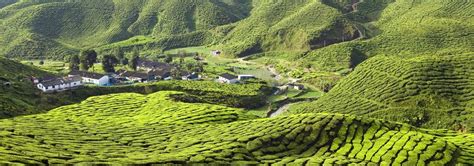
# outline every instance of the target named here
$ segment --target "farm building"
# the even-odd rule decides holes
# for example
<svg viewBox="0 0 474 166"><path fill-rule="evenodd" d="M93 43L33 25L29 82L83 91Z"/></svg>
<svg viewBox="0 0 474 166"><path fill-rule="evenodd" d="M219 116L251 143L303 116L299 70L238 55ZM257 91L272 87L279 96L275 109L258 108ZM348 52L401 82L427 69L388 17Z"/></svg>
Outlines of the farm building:
<svg viewBox="0 0 474 166"><path fill-rule="evenodd" d="M288 87L296 90L304 90L305 88L305 86L301 84L297 84L291 83L293 84L288 84Z"/></svg>
<svg viewBox="0 0 474 166"><path fill-rule="evenodd" d="M36 87L44 92L51 92L68 90L74 88L84 85L81 77L77 76L73 76L71 77L64 78L60 78L50 79L45 81L39 82Z"/></svg>
<svg viewBox="0 0 474 166"><path fill-rule="evenodd" d="M218 56L222 54L223 53L219 50L212 50L211 53L211 55L216 56Z"/></svg>
<svg viewBox="0 0 474 166"><path fill-rule="evenodd" d="M137 69L138 68L140 70L150 71L155 70L166 70L170 71L173 66L167 63L157 62L152 61L140 60L138 63Z"/></svg>
<svg viewBox="0 0 474 166"><path fill-rule="evenodd" d="M221 74L218 79L218 82L222 83L233 84L237 83L238 81L238 76L232 75L233 74L224 73L226 74Z"/></svg>
<svg viewBox="0 0 474 166"><path fill-rule="evenodd" d="M153 77L153 79L158 80L165 80L170 78L171 77L171 73L170 69L155 69L150 71L149 70L148 75L151 75L149 76Z"/></svg>
<svg viewBox="0 0 474 166"><path fill-rule="evenodd" d="M127 79L128 80L134 82L147 82L151 80L153 80L150 75L146 74L148 73L144 73L136 72L127 71L122 73L121 72L120 76Z"/></svg>
<svg viewBox="0 0 474 166"><path fill-rule="evenodd" d="M193 73L183 73L182 76L182 80L199 80L201 78L199 74L195 72L191 72Z"/></svg>
<svg viewBox="0 0 474 166"><path fill-rule="evenodd" d="M253 75L238 75L238 80L242 80L240 81L249 79L253 79L257 78Z"/></svg>
<svg viewBox="0 0 474 166"><path fill-rule="evenodd" d="M82 77L83 83L96 84L94 85L103 86L107 86L111 85L110 78L108 75L101 74L82 71L73 71L69 73L70 78L72 76L78 76Z"/></svg>

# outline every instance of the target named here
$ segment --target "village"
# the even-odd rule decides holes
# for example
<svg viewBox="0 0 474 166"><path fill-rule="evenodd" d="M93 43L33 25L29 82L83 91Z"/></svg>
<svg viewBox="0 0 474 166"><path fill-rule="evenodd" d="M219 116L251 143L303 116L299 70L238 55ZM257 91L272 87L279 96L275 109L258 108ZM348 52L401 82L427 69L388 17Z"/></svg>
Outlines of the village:
<svg viewBox="0 0 474 166"><path fill-rule="evenodd" d="M152 61L150 60L139 60L137 64L137 71L131 71L123 69L120 69L114 72L104 73L98 73L87 71L73 70L64 76L48 76L39 78L32 76L31 81L35 84L37 88L46 93L57 92L71 90L84 86L109 86L129 85L139 83L145 83L172 80L195 81L205 80L210 81L214 81L225 84L230 84L245 83L246 80L257 78L253 75L248 74L240 75L235 75L227 73L223 73L215 78L203 78L201 73L195 72L180 71L175 74L177 66L169 63ZM217 55L221 52L216 51L212 51L210 54Z"/></svg>

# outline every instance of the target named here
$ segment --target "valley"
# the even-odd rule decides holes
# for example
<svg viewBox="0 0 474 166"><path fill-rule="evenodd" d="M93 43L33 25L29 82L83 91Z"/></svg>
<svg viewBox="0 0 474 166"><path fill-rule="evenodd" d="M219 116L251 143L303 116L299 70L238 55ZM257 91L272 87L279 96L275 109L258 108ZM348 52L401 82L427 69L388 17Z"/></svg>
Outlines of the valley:
<svg viewBox="0 0 474 166"><path fill-rule="evenodd" d="M0 0L0 165L354 165L474 165L474 6L474 2L467 0L386 0L382 1L360 0L310 0L288 1L258 0L51 0Z"/></svg>

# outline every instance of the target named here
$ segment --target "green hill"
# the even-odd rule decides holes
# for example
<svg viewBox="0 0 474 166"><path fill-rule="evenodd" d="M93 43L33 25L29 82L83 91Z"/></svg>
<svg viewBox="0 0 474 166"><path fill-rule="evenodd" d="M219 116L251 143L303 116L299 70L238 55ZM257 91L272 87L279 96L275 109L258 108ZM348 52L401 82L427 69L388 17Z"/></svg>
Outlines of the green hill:
<svg viewBox="0 0 474 166"><path fill-rule="evenodd" d="M295 58L303 56L305 60L310 59L315 67L346 68L351 54L356 50L369 57L377 54L397 53L403 56L417 55L436 52L432 49L437 48L437 52L461 52L472 51L472 15L474 8L473 2L462 0L445 1L441 0L427 1L404 0L396 1L352 1L347 0L341 1L327 0L323 1L307 0L294 2L286 1L213 0L195 1L142 0L136 1L114 0L97 1L85 0L68 1L64 0L44 1L23 0L2 2L0 13L0 29L4 32L0 36L0 43L6 46L0 51L11 57L37 58L41 57L58 58L71 54L84 47L100 47L107 50L109 45L121 41L129 41L121 45L125 47L136 46L151 49L164 49L200 45L212 45L223 50L228 56L242 56L263 52L290 52ZM360 37L368 39L346 42ZM143 36L146 40L134 40L139 36ZM414 42L422 46L414 47ZM335 51L345 47L345 51ZM344 44L330 45L339 42ZM318 48L329 46L323 49Z"/></svg>
<svg viewBox="0 0 474 166"><path fill-rule="evenodd" d="M293 108L292 112L298 113L321 112L343 113L403 122L426 128L440 128L474 132L473 114L474 108L474 54L469 54L463 54L439 56L424 56L406 59L393 56L380 56L372 58L362 64L351 74L340 82L331 91L316 102L301 104Z"/></svg>
<svg viewBox="0 0 474 166"><path fill-rule="evenodd" d="M37 77L48 75L48 73L32 67L24 65L20 63L6 59L0 57L0 118L3 118L18 115L25 114L29 114L35 112L39 112L39 110L43 110L47 99L40 96L36 87L32 83L29 78L32 76L39 76ZM11 85L7 85L4 83L11 83Z"/></svg>
<svg viewBox="0 0 474 166"><path fill-rule="evenodd" d="M249 14L247 7L238 0L215 1L211 0L199 1L181 1L147 0L132 1L122 0L106 0L102 1L84 0L69 1L65 0L40 0L23 0L0 9L0 28L3 32L0 38L1 44L8 46L2 51L8 56L33 58L37 57L60 58L84 47L95 47L101 45L113 43L139 35L145 35L151 38L162 39L170 36L196 33L201 33L217 26L235 22ZM191 44L203 44L199 42Z"/></svg>
<svg viewBox="0 0 474 166"><path fill-rule="evenodd" d="M284 116L276 118L258 119L247 114L243 110L207 104L191 104L172 101L169 96L179 92L159 92L148 96L127 93L89 98L81 103L59 108L44 114L25 116L12 119L0 120L0 164L33 164L37 165L56 164L217 164L252 164L343 165L347 164L376 165L402 164L409 165L450 165L459 164L472 165L474 136L469 134L461 135L444 131L423 130L403 124L336 114L307 114Z"/></svg>

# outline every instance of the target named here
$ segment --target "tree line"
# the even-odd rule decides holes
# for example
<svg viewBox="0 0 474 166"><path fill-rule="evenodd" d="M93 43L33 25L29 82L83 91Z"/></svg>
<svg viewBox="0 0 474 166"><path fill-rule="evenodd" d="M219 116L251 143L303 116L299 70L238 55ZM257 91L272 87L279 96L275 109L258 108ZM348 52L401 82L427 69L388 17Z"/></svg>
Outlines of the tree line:
<svg viewBox="0 0 474 166"><path fill-rule="evenodd" d="M125 52L119 47L114 50L112 54L106 54L101 58L100 62L104 71L107 72L115 72L115 66L119 64L127 65L134 70L137 70L137 65L138 67L140 53L138 49L135 47L130 58L126 57ZM72 71L76 71L80 70L87 71L91 68L93 68L95 63L98 63L98 54L95 50L89 49L87 50L82 50L79 55L74 55L70 56L69 61L69 69Z"/></svg>

